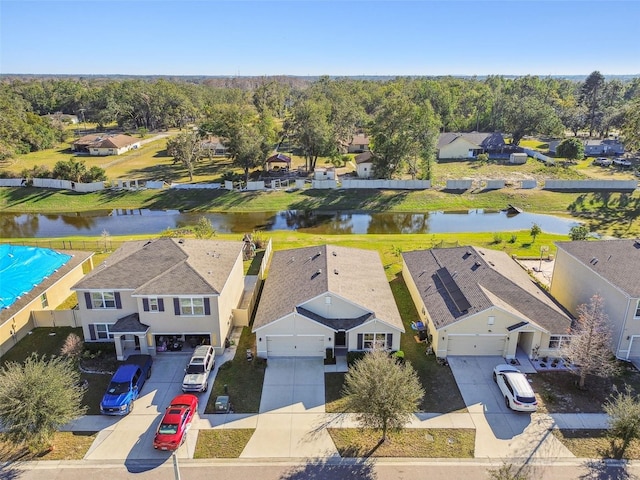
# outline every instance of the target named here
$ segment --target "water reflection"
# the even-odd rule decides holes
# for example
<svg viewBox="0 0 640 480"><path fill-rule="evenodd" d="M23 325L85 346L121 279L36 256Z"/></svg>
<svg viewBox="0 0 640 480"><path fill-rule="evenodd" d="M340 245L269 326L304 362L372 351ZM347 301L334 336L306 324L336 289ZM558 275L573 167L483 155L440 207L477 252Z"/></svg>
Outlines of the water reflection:
<svg viewBox="0 0 640 480"><path fill-rule="evenodd" d="M546 233L567 234L572 226L577 225L575 221L548 215L524 213L510 217L504 212L486 212L482 210L473 210L466 212L380 213L296 211L237 213L182 213L177 210L155 211L143 209L125 210L119 209L68 214L49 215L29 214L0 214L0 236L4 238L47 237L63 237L77 235L100 236L105 229L110 235L151 234L195 224L202 215L210 220L215 230L221 233L242 233L257 230L295 230L318 234L365 234L430 233L463 232L498 232L530 229L533 223L537 223Z"/></svg>

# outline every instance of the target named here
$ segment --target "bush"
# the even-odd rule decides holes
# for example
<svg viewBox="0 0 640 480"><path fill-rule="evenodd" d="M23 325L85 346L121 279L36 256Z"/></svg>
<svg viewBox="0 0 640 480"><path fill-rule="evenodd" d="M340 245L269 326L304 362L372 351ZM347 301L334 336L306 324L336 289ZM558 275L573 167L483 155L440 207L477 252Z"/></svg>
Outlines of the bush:
<svg viewBox="0 0 640 480"><path fill-rule="evenodd" d="M361 359L365 356L366 352L362 351L356 351L354 352L348 352L347 355L347 362L349 367L353 365L353 364Z"/></svg>
<svg viewBox="0 0 640 480"><path fill-rule="evenodd" d="M90 355L94 355L98 356L104 354L116 354L115 347L115 343L111 342L84 342L84 352L86 352Z"/></svg>
<svg viewBox="0 0 640 480"><path fill-rule="evenodd" d="M501 233L494 233L493 235L493 239L492 244L501 244L503 241L503 237Z"/></svg>
<svg viewBox="0 0 640 480"><path fill-rule="evenodd" d="M509 243L513 244L516 243L517 239L517 235L515 234L513 234L510 236Z"/></svg>
<svg viewBox="0 0 640 480"><path fill-rule="evenodd" d="M333 349L331 348L326 348L326 352L324 362L325 365L332 365L336 363L336 360L333 354Z"/></svg>

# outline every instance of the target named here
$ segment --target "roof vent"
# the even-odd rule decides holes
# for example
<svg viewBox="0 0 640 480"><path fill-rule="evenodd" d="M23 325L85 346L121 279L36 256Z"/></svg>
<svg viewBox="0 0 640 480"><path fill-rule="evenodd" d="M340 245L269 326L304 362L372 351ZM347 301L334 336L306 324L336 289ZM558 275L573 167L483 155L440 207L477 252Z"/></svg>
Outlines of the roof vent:
<svg viewBox="0 0 640 480"><path fill-rule="evenodd" d="M335 251L333 251L332 254L333 256L337 256L337 252Z"/></svg>
<svg viewBox="0 0 640 480"><path fill-rule="evenodd" d="M589 264L596 265L598 262L599 261L598 258L594 257L590 260Z"/></svg>
<svg viewBox="0 0 640 480"><path fill-rule="evenodd" d="M319 257L321 256L321 252L317 252L317 253L313 255L314 256L310 258L313 260L314 260Z"/></svg>
<svg viewBox="0 0 640 480"><path fill-rule="evenodd" d="M481 265L481 263L480 262L476 261L474 265L477 267L480 267Z"/></svg>
<svg viewBox="0 0 640 480"><path fill-rule="evenodd" d="M318 269L311 277L313 279L322 273L322 269Z"/></svg>
<svg viewBox="0 0 640 480"><path fill-rule="evenodd" d="M334 269L334 274L336 275L340 274L339 273L337 269Z"/></svg>
<svg viewBox="0 0 640 480"><path fill-rule="evenodd" d="M184 244L185 240L184 242L184 238L183 240L182 238L178 240L179 245L180 244Z"/></svg>

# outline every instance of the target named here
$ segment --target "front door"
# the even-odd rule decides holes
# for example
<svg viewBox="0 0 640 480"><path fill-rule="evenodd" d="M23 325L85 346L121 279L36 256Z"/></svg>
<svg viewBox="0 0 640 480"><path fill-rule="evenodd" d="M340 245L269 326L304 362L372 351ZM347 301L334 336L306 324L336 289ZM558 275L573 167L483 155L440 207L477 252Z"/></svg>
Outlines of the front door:
<svg viewBox="0 0 640 480"><path fill-rule="evenodd" d="M335 333L335 342L334 344L336 348L345 347L346 347L346 332L343 330Z"/></svg>

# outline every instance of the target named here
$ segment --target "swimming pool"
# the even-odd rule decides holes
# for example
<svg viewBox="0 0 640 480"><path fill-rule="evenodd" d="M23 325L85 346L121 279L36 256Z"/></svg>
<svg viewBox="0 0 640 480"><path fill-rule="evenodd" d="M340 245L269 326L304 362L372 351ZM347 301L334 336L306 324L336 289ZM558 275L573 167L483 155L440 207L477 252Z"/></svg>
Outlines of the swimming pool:
<svg viewBox="0 0 640 480"><path fill-rule="evenodd" d="M68 262L72 257L50 249L24 246L7 245L3 243L0 247L0 309L8 308L18 299L29 292L46 278Z"/></svg>

